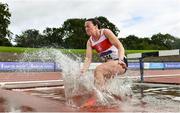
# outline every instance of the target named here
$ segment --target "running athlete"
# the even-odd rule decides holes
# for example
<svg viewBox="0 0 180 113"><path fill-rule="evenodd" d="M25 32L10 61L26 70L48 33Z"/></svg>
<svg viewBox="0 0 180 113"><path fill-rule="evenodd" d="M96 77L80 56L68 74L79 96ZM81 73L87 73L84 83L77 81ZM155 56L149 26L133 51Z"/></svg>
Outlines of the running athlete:
<svg viewBox="0 0 180 113"><path fill-rule="evenodd" d="M100 23L97 19L93 18L86 20L85 24L85 28L87 35L91 36L90 37L87 42L86 55L85 60L83 66L81 70L81 74L84 74L87 70L88 69L92 59L92 50L95 49L99 55L103 62L101 65L97 66L94 72L95 86L99 89L103 89L103 87L105 84L105 78L110 78L117 74L121 74L120 75L125 73L128 65L127 66L127 61L125 57L125 52L124 48L122 44L110 29L100 29Z"/></svg>

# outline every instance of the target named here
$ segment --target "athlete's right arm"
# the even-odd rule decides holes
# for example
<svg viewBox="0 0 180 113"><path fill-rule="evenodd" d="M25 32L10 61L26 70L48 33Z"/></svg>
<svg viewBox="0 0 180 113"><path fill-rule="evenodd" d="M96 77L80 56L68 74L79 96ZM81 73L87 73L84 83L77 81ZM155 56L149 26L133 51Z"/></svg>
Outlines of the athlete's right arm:
<svg viewBox="0 0 180 113"><path fill-rule="evenodd" d="M87 70L89 67L91 63L92 57L92 49L90 40L88 40L86 46L86 55L83 66L81 70L81 73L84 74Z"/></svg>

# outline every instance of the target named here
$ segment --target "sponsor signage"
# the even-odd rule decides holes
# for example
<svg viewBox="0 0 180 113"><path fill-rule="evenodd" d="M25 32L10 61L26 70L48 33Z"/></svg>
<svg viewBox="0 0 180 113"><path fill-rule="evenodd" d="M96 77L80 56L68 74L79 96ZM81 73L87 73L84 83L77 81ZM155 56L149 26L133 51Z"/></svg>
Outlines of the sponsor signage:
<svg viewBox="0 0 180 113"><path fill-rule="evenodd" d="M35 71L45 70L49 71L51 70L55 70L56 66L55 63L47 62L0 62L0 71L23 71L27 70L25 71L37 70Z"/></svg>
<svg viewBox="0 0 180 113"><path fill-rule="evenodd" d="M0 62L0 71L59 71L61 70L61 66L60 65L55 63L56 62ZM180 62L164 62L160 63L154 62L147 63L149 62L145 62L144 64L143 62L144 68L145 69L180 69ZM140 64L137 62L129 62L128 64L128 68L131 69L138 69L140 68ZM95 69L96 65L94 68Z"/></svg>
<svg viewBox="0 0 180 113"><path fill-rule="evenodd" d="M145 67L144 65L144 69L164 69L164 63L144 63Z"/></svg>
<svg viewBox="0 0 180 113"><path fill-rule="evenodd" d="M170 69L175 69L180 68L180 62L165 62L164 65L165 68Z"/></svg>
<svg viewBox="0 0 180 113"><path fill-rule="evenodd" d="M159 63L155 62L149 62L151 63L146 62L142 64L144 64L144 69L180 69L180 62L157 62ZM130 69L139 69L140 67L139 63L128 63L129 66L127 67Z"/></svg>
<svg viewBox="0 0 180 113"><path fill-rule="evenodd" d="M130 63L128 63L128 68L133 69L139 69L140 68L140 64L137 62L133 62L135 63L132 62Z"/></svg>

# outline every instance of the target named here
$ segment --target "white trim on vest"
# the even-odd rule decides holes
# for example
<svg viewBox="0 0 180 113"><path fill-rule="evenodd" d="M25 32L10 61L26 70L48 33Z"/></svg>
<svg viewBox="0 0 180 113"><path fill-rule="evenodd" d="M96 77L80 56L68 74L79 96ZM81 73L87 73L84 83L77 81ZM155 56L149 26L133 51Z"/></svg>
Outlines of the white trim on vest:
<svg viewBox="0 0 180 113"><path fill-rule="evenodd" d="M92 46L93 46L105 40L106 39L108 38L103 34L104 29L101 30L101 35L99 39L100 40L95 41L94 42L92 38L93 38L91 35L90 39Z"/></svg>

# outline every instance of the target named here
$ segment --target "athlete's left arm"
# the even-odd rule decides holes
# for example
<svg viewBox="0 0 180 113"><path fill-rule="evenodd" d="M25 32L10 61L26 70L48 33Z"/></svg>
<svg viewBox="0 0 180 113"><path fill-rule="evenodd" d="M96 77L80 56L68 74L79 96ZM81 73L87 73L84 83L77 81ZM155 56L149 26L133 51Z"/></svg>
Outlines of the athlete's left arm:
<svg viewBox="0 0 180 113"><path fill-rule="evenodd" d="M118 50L119 58L121 60L123 60L125 55L125 51L123 45L122 44L114 34L111 30L107 29L104 29L104 34L110 41Z"/></svg>

